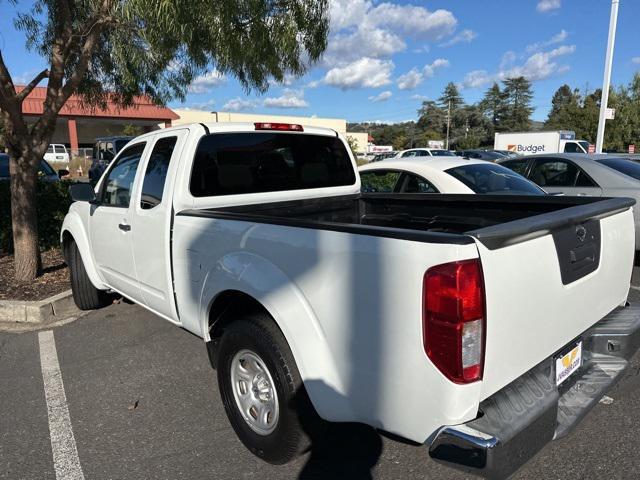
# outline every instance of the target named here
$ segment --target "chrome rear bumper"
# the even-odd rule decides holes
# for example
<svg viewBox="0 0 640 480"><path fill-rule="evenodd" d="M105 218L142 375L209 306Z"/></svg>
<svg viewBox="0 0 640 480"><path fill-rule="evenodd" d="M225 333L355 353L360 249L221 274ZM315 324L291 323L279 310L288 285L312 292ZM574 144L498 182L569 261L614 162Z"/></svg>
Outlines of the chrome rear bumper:
<svg viewBox="0 0 640 480"><path fill-rule="evenodd" d="M640 306L627 306L615 310L582 335L583 347L583 366L560 386L555 385L555 368L552 356L481 403L479 418L465 424L442 427L429 448L429 455L436 460L457 468L488 478L506 478L523 465L551 440L565 436L595 405L610 388L620 379L627 368L630 360L640 346Z"/></svg>

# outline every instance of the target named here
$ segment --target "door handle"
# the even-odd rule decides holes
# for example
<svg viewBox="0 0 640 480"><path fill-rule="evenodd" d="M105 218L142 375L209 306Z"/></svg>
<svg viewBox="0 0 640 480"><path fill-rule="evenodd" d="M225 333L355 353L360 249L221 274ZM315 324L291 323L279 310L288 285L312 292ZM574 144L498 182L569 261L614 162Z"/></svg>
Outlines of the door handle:
<svg viewBox="0 0 640 480"><path fill-rule="evenodd" d="M123 231L127 232L131 230L131 226L127 224L120 223L118 226L119 229Z"/></svg>

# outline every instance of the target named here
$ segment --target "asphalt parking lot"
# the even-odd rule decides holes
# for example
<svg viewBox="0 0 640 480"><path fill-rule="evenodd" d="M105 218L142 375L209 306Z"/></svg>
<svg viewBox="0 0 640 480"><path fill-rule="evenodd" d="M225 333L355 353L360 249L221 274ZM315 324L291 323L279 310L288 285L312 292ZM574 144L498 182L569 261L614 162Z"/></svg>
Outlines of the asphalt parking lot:
<svg viewBox="0 0 640 480"><path fill-rule="evenodd" d="M425 448L403 444L380 436L370 428L354 425L337 425L330 430L328 439L292 465L276 467L261 462L244 449L228 423L218 394L215 372L210 368L202 341L137 306L121 303L92 313L53 330L53 335L42 332L0 334L0 479L53 479L57 478L116 479L228 479L251 478L287 479L298 478L454 479L471 478L431 462ZM564 480L588 478L636 478L640 463L637 453L637 429L640 424L640 359L637 355L625 379L610 394L612 403L600 403L569 437L547 446L513 478L523 479L560 478ZM66 405L54 404L44 384L53 380L44 367L53 344L64 384L61 395ZM58 451L67 439L59 432L50 432L49 419L52 415L61 426L68 420L77 451ZM630 298L640 302L640 291L633 289ZM59 458L76 458L77 464L67 463ZM58 444L55 456L51 444Z"/></svg>

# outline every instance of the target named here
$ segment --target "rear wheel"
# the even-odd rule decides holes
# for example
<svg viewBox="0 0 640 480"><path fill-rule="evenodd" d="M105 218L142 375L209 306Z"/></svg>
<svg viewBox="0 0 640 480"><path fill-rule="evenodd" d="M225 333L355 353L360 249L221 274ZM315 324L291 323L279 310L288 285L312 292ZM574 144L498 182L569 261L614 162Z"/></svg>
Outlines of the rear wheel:
<svg viewBox="0 0 640 480"><path fill-rule="evenodd" d="M74 301L77 307L82 310L88 310L97 309L106 306L111 302L107 292L94 287L86 272L82 258L75 242L71 241L67 250L67 259L70 272L71 284Z"/></svg>
<svg viewBox="0 0 640 480"><path fill-rule="evenodd" d="M316 414L305 391L291 352L283 335L269 316L260 314L245 316L226 327L221 340L217 365L219 389L228 418L237 435L246 447L258 457L272 464L285 464L309 446L309 435L318 431L323 423Z"/></svg>

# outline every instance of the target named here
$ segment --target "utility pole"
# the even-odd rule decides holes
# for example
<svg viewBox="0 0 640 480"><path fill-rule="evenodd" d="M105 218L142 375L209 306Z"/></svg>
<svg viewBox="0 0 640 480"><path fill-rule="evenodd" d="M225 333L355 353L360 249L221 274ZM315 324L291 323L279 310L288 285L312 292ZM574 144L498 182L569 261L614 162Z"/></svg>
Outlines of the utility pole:
<svg viewBox="0 0 640 480"><path fill-rule="evenodd" d="M451 108L451 100L449 100L448 104L447 119L446 140L446 144L445 149L449 151L449 136L450 128Z"/></svg>
<svg viewBox="0 0 640 480"><path fill-rule="evenodd" d="M602 153L604 137L607 108L608 108L608 101L611 73L614 46L615 42L615 35L616 31L619 0L612 0L608 40L605 61L604 75L598 127L596 145L596 153Z"/></svg>

